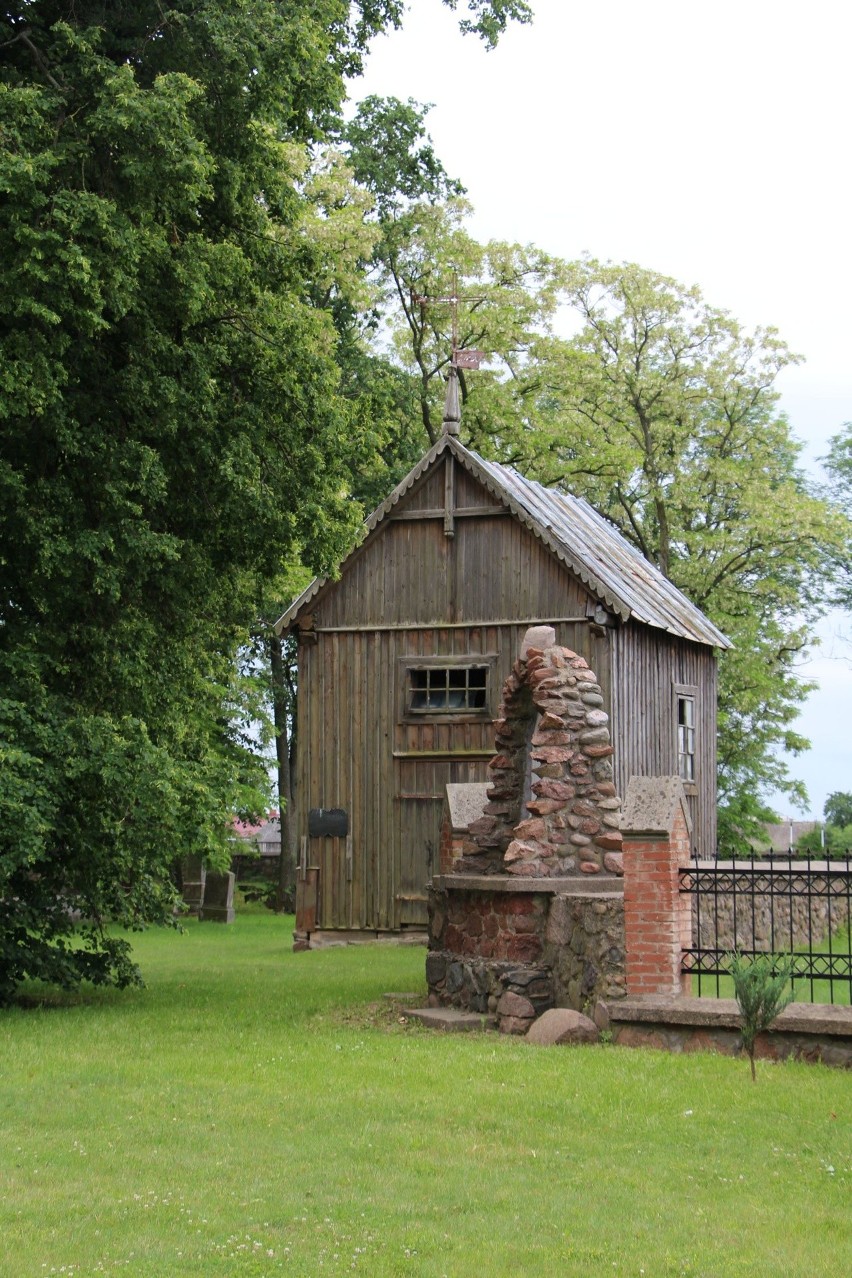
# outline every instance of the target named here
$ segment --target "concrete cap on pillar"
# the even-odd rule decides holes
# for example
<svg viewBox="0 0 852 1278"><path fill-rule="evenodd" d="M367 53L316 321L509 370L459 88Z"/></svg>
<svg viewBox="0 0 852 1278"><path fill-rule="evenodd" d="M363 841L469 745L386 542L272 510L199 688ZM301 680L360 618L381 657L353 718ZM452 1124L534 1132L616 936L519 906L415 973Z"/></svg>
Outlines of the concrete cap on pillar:
<svg viewBox="0 0 852 1278"><path fill-rule="evenodd" d="M530 627L524 635L521 643L520 654L521 660L526 660L530 649L534 648L542 651L554 646L556 642L556 633L553 627L545 625Z"/></svg>
<svg viewBox="0 0 852 1278"><path fill-rule="evenodd" d="M664 837L672 833L677 810L682 810L688 834L692 832L692 823L682 779L677 776L661 776L657 777L633 776L629 780L626 798L622 810L621 828L622 834Z"/></svg>

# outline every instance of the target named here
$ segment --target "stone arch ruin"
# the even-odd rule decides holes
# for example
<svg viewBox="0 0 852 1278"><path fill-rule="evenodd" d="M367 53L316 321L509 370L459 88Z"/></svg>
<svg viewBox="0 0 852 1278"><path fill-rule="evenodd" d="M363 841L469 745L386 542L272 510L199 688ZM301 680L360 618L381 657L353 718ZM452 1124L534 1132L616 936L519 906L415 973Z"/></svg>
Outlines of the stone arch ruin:
<svg viewBox="0 0 852 1278"><path fill-rule="evenodd" d="M481 815L462 830L447 820L442 838L442 874L434 877L430 890L430 950L426 966L431 1003L492 1014L504 1032L522 1033L540 1012L553 1005L578 1009L624 995L624 931L621 802L613 782L612 747L602 690L586 660L556 643L554 628L541 626L526 632L519 656L505 685L495 733L498 752L490 763L490 786L475 786Z"/></svg>
<svg viewBox="0 0 852 1278"><path fill-rule="evenodd" d="M519 657L503 689L503 701L494 730L498 752L490 763L491 783L483 816L469 827L469 851L483 868L517 876L543 878L622 873L620 818L621 803L614 784L611 757L613 750L601 687L584 658L556 643L552 627L536 627L526 633Z"/></svg>

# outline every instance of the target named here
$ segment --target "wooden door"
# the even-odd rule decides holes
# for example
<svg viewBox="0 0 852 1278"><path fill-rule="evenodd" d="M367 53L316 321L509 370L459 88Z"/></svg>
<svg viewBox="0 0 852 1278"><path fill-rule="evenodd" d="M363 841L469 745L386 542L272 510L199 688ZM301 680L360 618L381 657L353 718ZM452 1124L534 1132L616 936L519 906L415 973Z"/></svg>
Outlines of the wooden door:
<svg viewBox="0 0 852 1278"><path fill-rule="evenodd" d="M443 793L403 791L398 796L397 804L399 815L397 843L399 850L399 874L395 899L396 926L401 927L425 927L427 923L427 882L438 869L440 825L443 801Z"/></svg>

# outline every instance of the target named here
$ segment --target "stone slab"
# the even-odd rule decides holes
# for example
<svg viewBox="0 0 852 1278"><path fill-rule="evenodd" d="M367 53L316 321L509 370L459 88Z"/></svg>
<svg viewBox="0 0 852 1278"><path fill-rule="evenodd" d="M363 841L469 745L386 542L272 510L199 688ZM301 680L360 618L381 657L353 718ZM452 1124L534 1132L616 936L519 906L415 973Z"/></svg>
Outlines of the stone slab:
<svg viewBox="0 0 852 1278"><path fill-rule="evenodd" d="M389 932L370 930L340 930L331 929L314 931L310 935L310 949L332 948L350 945L381 944L426 946L428 942L428 931L424 928L411 928L398 932Z"/></svg>
<svg viewBox="0 0 852 1278"><path fill-rule="evenodd" d="M488 799L487 792L490 787L490 782L483 783L450 783L445 785L451 825L454 832L466 830L472 822L482 816Z"/></svg>
<svg viewBox="0 0 852 1278"><path fill-rule="evenodd" d="M203 882L195 883L184 882L182 897L183 902L189 912L193 912L197 913L203 906L204 892L204 886Z"/></svg>
<svg viewBox="0 0 852 1278"><path fill-rule="evenodd" d="M232 924L235 920L234 899L235 877L234 872L208 872L206 878L203 903L199 911L199 919L203 922L213 922Z"/></svg>
<svg viewBox="0 0 852 1278"><path fill-rule="evenodd" d="M453 1008L427 1008L411 1009L405 1008L404 1015L410 1019L418 1022L429 1028L451 1032L478 1032L495 1028L495 1018L482 1014L469 1012Z"/></svg>
<svg viewBox="0 0 852 1278"><path fill-rule="evenodd" d="M203 904L198 912L198 917L200 922L212 922L226 924L233 924L235 921L235 910L233 906L224 907L214 906L210 906Z"/></svg>
<svg viewBox="0 0 852 1278"><path fill-rule="evenodd" d="M646 995L629 997L607 1005L609 1016L615 1022L637 1022L708 1027L740 1028L740 1016L736 1000L669 996ZM852 1037L852 1008L838 1005L791 1003L777 1018L773 1028L781 1031L831 1035L841 1037Z"/></svg>
<svg viewBox="0 0 852 1278"><path fill-rule="evenodd" d="M623 806L620 828L623 835L659 837L670 835L674 827L675 814L678 808L682 809L688 832L692 831L692 822L682 780L677 776L662 776L656 777L634 776L629 779L627 794Z"/></svg>
<svg viewBox="0 0 852 1278"><path fill-rule="evenodd" d="M531 627L526 631L521 641L520 654L520 660L525 661L531 649L536 649L543 652L556 645L556 630L551 626L543 624Z"/></svg>
<svg viewBox="0 0 852 1278"><path fill-rule="evenodd" d="M435 890L478 891L493 893L544 893L555 895L611 896L623 894L623 880L619 878L600 878L590 879L586 874L573 877L541 877L493 875L448 874L433 876L431 883Z"/></svg>
<svg viewBox="0 0 852 1278"><path fill-rule="evenodd" d="M182 881L183 885L182 898L184 903L190 911L198 912L203 905L206 879L206 868L202 858L197 856L184 858L181 865Z"/></svg>

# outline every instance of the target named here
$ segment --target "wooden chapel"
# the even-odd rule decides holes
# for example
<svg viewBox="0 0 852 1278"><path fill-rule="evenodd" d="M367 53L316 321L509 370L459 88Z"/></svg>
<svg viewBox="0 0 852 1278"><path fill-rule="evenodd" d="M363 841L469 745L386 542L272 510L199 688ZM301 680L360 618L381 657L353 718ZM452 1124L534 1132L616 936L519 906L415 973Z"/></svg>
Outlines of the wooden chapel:
<svg viewBox="0 0 852 1278"><path fill-rule="evenodd" d="M297 931L317 937L393 933L426 929L426 884L438 867L439 828L446 783L487 780L502 689L527 629L540 623L555 627L557 642L584 657L600 679L614 749L614 781L622 795L632 775L681 775L690 801L695 855L716 854L716 657L729 641L691 602L582 499L529 481L512 468L488 461L460 443L458 378L451 368L441 437L367 521L363 538L342 563L337 579L315 579L275 624L279 633L294 632L298 639L298 746L295 814L298 840Z"/></svg>

